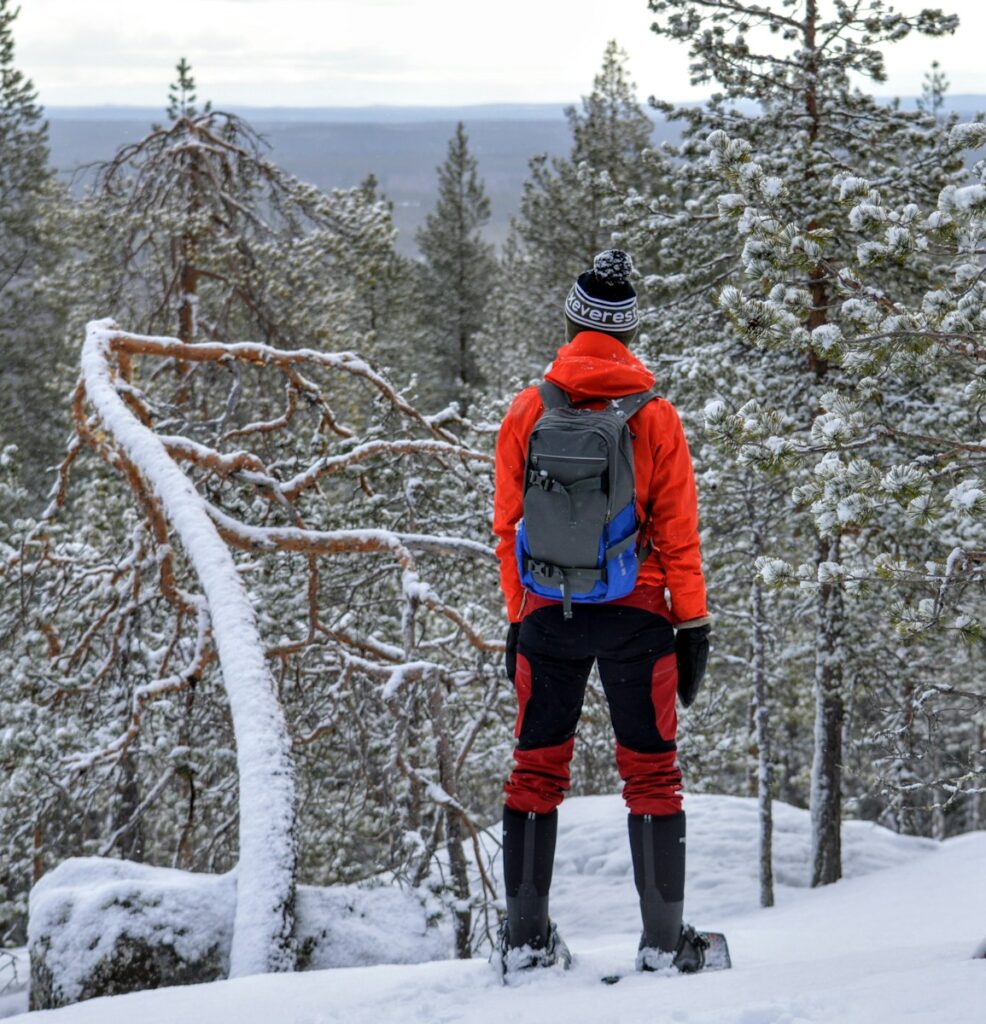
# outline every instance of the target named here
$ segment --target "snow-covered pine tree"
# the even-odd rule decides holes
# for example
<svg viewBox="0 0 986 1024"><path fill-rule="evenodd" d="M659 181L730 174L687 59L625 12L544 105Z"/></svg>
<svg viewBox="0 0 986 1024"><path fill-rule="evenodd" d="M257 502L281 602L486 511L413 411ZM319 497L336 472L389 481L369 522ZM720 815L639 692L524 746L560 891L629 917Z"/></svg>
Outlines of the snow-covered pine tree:
<svg viewBox="0 0 986 1024"><path fill-rule="evenodd" d="M618 228L625 247L646 254L643 268L652 306L644 319L653 360L666 360L673 371L673 393L686 409L714 396L710 431L717 434L727 410L741 410L754 398L778 418L777 434L807 432L821 390L832 387L825 358L781 350L764 359L728 327L712 298L742 263L743 247L717 216L720 192L707 139L718 128L750 143L768 181L788 184L792 218L801 223L805 244L836 215L826 182L848 161L865 166L896 196L934 195L956 168L938 146L928 119L866 96L853 82L885 78L881 48L916 31L935 36L953 30L957 20L932 10L904 16L875 1L852 5L790 0L770 7L741 0L651 0L656 32L689 46L694 83L716 83L721 89L707 105L676 110L661 102L657 107L684 124L682 145L651 159L658 182L628 199ZM816 587L814 636L802 636L802 649L815 650L815 753L811 790L814 826L812 882L820 885L841 875L840 830L846 612L839 584L830 575ZM810 522L790 506L770 544L803 554L811 545L818 567L839 563L847 542L838 529L814 536ZM705 521L710 524L708 552L714 603L733 602L735 594L717 587L718 565L733 543L729 535L717 535L716 522L733 518L706 490ZM811 330L824 324L828 299L822 283L807 276L789 282L790 295L812 312ZM728 461L719 472L746 473L744 466ZM787 679L782 693L800 688L797 674ZM734 643L723 634L719 644L728 648Z"/></svg>
<svg viewBox="0 0 986 1024"><path fill-rule="evenodd" d="M463 411L482 384L482 371L474 349L474 337L483 325L496 267L493 245L484 240L482 232L490 218L490 202L478 172L478 161L470 151L464 124L459 122L449 143L445 161L437 168L438 196L435 207L415 237L423 259L423 273L419 276L420 350L415 354L425 362L425 372L434 377L437 395L446 401L457 400Z"/></svg>
<svg viewBox="0 0 986 1024"><path fill-rule="evenodd" d="M185 341L242 337L259 338L285 345L319 342L342 348L361 342L369 328L361 300L392 253L395 233L387 204L362 187L325 193L292 177L266 158L266 145L248 123L236 115L196 106L192 71L183 59L169 94L167 124L154 126L147 136L123 147L99 169L94 194L81 204L67 229L75 250L52 284L53 289L84 297L72 307L71 337L81 337L86 321L110 311L132 330L171 333Z"/></svg>
<svg viewBox="0 0 986 1024"><path fill-rule="evenodd" d="M560 159L541 154L530 160L530 176L524 185L519 213L512 223L491 308L493 316L483 333L484 362L491 364L491 374L499 371L501 388L506 388L517 377L524 381L542 371L564 339L562 312L566 295L576 277L592 264L593 256L611 245L611 207L640 183L640 154L651 142L653 123L638 102L626 66L628 57L614 40L606 46L600 71L594 78L592 90L579 105L565 110L572 137L570 155Z"/></svg>
<svg viewBox="0 0 986 1024"><path fill-rule="evenodd" d="M69 422L54 385L55 370L64 353L57 301L42 302L38 289L39 279L49 272L58 254L64 195L49 164L47 126L33 85L16 66L13 26L19 10L8 0L0 0L0 221L0 347L3 363L0 373L0 406L3 410L0 438L19 445L26 487L38 503L48 487L45 470L55 463Z"/></svg>
<svg viewBox="0 0 986 1024"><path fill-rule="evenodd" d="M394 380L404 384L415 383L420 404L428 406L426 392L434 389L432 381L435 375L442 379L441 388L447 388L448 364L444 363L439 367L429 367L420 334L421 328L419 311L421 295L420 282L422 271L420 263L391 247L388 251L381 251L374 262L373 272L360 280L357 298L366 310L365 353L378 365L382 366ZM371 208L383 207L392 220L393 204L381 190L377 177L371 172L359 186Z"/></svg>
<svg viewBox="0 0 986 1024"><path fill-rule="evenodd" d="M980 253L986 216L986 160L978 162L967 180L945 186L933 206L887 201L881 187L845 167L829 187L845 221L818 238L807 259L784 187L763 189L763 177L745 144L716 139L725 179L735 190L723 204L746 243L750 286L724 288L720 299L737 330L766 346L811 349L841 374L842 386L822 394L808 438L779 437L767 424L766 412L750 408L733 437L741 454L811 467L798 497L824 531L834 522L870 543L857 545L853 564L827 567L850 587L884 594L883 611L896 626L904 654L894 663L898 704L871 745L884 769L898 828L924 809L928 832L945 835L947 810L960 830L976 817L983 776L981 741L986 713L986 695L972 666L981 658L986 610L983 513L986 497L978 406L984 393L986 308ZM825 283L830 297L827 330L806 331L807 310L796 313L785 300L790 279L807 271ZM940 148L951 157L986 146L986 124L940 128ZM815 583L812 568L764 560L761 573L778 582ZM915 294L911 281L924 277L925 291Z"/></svg>

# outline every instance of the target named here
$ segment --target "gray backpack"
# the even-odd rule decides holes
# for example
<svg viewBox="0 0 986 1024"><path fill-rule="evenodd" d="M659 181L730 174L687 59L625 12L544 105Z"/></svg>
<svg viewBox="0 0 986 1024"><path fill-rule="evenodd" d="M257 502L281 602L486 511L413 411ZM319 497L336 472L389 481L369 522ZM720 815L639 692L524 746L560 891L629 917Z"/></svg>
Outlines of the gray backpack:
<svg viewBox="0 0 986 1024"><path fill-rule="evenodd" d="M565 390L547 381L539 387L545 410L532 429L528 445L523 494L523 518L517 528L516 552L522 585L536 594L563 602L564 618L572 618L572 602L606 602L628 595L635 586L638 568L649 552L637 552L641 524L637 519L633 441L627 421L657 395L651 390L611 400L608 406L597 410L573 406Z"/></svg>

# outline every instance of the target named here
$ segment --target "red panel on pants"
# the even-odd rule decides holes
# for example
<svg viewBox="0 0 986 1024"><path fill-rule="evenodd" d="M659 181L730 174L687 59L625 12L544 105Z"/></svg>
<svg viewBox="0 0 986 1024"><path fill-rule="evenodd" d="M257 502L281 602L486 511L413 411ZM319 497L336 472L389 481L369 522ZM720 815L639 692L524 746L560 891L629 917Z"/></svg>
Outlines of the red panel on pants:
<svg viewBox="0 0 986 1024"><path fill-rule="evenodd" d="M617 743L616 758L619 773L624 782L623 797L631 814L640 815L650 814L663 816L676 814L682 810L682 775L676 761L676 751L653 753L643 753L631 750Z"/></svg>
<svg viewBox="0 0 986 1024"><path fill-rule="evenodd" d="M515 766L504 788L506 806L515 811L525 813L547 814L553 812L561 802L570 785L569 765L574 751L574 736L561 744L529 750L515 749L514 754Z"/></svg>
<svg viewBox="0 0 986 1024"><path fill-rule="evenodd" d="M676 702L678 677L676 654L670 653L656 661L652 669L651 682L651 698L654 706L656 727L662 739L668 741L675 739L677 730Z"/></svg>
<svg viewBox="0 0 986 1024"><path fill-rule="evenodd" d="M525 711L532 692L532 675L530 663L526 656L518 652L516 656L515 681L515 686L518 703L518 713L515 726L515 738L520 738Z"/></svg>

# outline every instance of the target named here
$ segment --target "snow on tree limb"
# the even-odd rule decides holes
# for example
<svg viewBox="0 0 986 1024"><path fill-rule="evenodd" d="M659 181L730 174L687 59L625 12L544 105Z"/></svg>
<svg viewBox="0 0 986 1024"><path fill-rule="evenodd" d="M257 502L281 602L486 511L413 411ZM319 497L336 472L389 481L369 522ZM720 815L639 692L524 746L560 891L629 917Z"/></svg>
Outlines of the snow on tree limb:
<svg viewBox="0 0 986 1024"><path fill-rule="evenodd" d="M366 380L393 404L395 409L422 426L434 436L456 443L457 439L451 432L432 422L407 402L388 381L367 362L353 352L329 353L309 348L283 349L259 342L209 343L187 344L175 338L124 333L106 325L106 346L114 350L123 350L132 355L154 355L189 363L214 362L229 358L256 365L273 365L286 372L299 365L308 363L323 367L339 369ZM295 378L299 388L317 393L315 386L302 378Z"/></svg>
<svg viewBox="0 0 986 1024"><path fill-rule="evenodd" d="M221 539L200 495L172 460L161 440L135 416L116 390L108 358L115 338L115 324L107 320L90 322L81 360L86 393L103 425L149 483L181 539L205 593L236 734L240 787L240 859L237 871L237 905L230 973L238 976L291 967L290 936L292 931L296 857L294 831L294 774L287 730L261 644L255 614L230 552ZM145 339L153 351L153 339Z"/></svg>

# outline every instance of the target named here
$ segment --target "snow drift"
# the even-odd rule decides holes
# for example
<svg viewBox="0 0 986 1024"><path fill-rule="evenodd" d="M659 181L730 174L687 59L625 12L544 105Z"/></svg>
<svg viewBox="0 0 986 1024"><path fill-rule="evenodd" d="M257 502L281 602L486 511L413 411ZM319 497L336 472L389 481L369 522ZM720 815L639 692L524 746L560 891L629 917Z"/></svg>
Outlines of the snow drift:
<svg viewBox="0 0 986 1024"><path fill-rule="evenodd" d="M808 889L810 826L807 812L776 803L777 907L758 909L756 803L753 799L692 795L685 798L689 822L689 863L685 916L698 926L725 930L734 958L734 970L689 978L628 977L616 988L600 985L600 976L632 969L639 928L622 803L616 796L573 799L562 805L552 911L575 955L573 970L524 978L516 987L503 988L484 960L348 968L295 975L268 975L97 1000L25 1018L23 1024L133 1024L171 1024L175 1019L227 1024L368 1024L442 1021L446 1024L523 1024L563 1018L569 1024L669 1020L679 1024L859 1024L906 1020L915 1024L979 1024L986 1004L986 960L970 959L986 930L986 891L981 878L986 856L986 832L967 834L941 843L897 835L869 823L846 821L843 831L847 879L829 887ZM400 914L379 905L361 919L360 928L387 939L393 930L401 934ZM339 935L354 936L353 924L338 921Z"/></svg>

